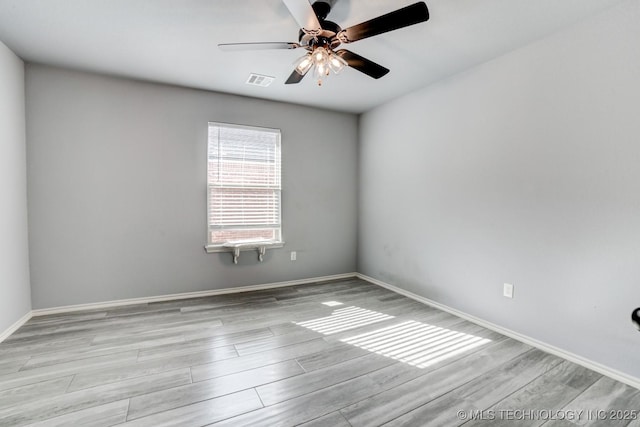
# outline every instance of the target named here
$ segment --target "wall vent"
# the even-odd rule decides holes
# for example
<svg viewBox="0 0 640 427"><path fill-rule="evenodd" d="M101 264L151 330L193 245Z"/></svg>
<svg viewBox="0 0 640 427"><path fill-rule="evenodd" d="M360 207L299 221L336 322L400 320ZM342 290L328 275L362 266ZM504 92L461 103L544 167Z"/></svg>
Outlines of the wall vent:
<svg viewBox="0 0 640 427"><path fill-rule="evenodd" d="M258 86L265 87L269 86L274 80L274 77L252 73L251 73L248 78L246 82L246 84Z"/></svg>

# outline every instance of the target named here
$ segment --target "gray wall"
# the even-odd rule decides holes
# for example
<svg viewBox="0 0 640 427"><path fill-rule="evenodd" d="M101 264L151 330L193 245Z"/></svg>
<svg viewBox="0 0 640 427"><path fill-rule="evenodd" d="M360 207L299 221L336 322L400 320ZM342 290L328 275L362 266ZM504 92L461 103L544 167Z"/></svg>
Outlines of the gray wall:
<svg viewBox="0 0 640 427"><path fill-rule="evenodd" d="M28 249L26 159L25 124L25 99L24 66L22 61L0 42L0 261L0 334L7 329L31 310Z"/></svg>
<svg viewBox="0 0 640 427"><path fill-rule="evenodd" d="M633 0L563 32L373 110L362 117L360 131L359 272L640 378L638 350L640 335L630 322L631 310L640 305L640 48L640 1ZM502 296L503 282L515 284L515 298L511 300Z"/></svg>
<svg viewBox="0 0 640 427"><path fill-rule="evenodd" d="M29 64L26 69L30 245L33 306L39 308L259 284L354 272L356 267L357 197L357 116L285 104L120 79ZM283 232L286 248L269 250L260 264L254 251L241 254L239 265L233 265L231 254L204 254L206 239L206 148L208 120L282 129L283 189ZM290 261L289 251L297 250L297 262Z"/></svg>

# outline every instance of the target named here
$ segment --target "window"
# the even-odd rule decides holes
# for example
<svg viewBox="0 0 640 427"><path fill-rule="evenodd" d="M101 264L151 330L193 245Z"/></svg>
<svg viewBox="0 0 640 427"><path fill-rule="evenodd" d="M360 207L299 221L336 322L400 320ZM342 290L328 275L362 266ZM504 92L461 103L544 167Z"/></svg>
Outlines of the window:
<svg viewBox="0 0 640 427"><path fill-rule="evenodd" d="M208 131L208 194L207 198L208 212L208 249L219 248L226 244L238 242L257 242L262 241L281 242L281 163L280 130L216 123L209 122Z"/></svg>

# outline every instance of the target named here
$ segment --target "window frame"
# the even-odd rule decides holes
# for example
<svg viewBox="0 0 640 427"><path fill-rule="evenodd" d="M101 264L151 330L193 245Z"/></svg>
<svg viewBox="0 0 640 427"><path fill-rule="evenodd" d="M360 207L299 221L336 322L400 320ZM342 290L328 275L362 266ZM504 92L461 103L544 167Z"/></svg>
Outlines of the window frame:
<svg viewBox="0 0 640 427"><path fill-rule="evenodd" d="M206 187L206 220L205 222L207 235L205 249L207 253L224 252L235 251L224 243L211 243L210 212L211 210L210 201L209 164L209 138L211 126L215 126L239 129L245 129L253 131L262 131L276 134L280 166L278 215L279 221L279 240L267 240L263 241L256 239L255 244L242 245L239 251L255 250L256 249L263 250L266 248L280 248L284 246L282 208L282 134L281 129L221 122L209 121L207 124L207 142L206 146L207 176L205 185ZM250 226L247 229L255 228Z"/></svg>

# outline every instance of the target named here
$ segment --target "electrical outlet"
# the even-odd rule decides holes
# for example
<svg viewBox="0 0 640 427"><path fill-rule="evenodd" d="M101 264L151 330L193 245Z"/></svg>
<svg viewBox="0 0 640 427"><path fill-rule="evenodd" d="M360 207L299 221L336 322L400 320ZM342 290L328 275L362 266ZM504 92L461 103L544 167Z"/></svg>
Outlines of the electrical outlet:
<svg viewBox="0 0 640 427"><path fill-rule="evenodd" d="M513 285L508 283L504 283L503 289L503 293L504 297L511 298L513 298L514 291L514 287Z"/></svg>
<svg viewBox="0 0 640 427"><path fill-rule="evenodd" d="M290 257L291 261L296 261L297 257L297 255L296 251L291 251L290 253Z"/></svg>

